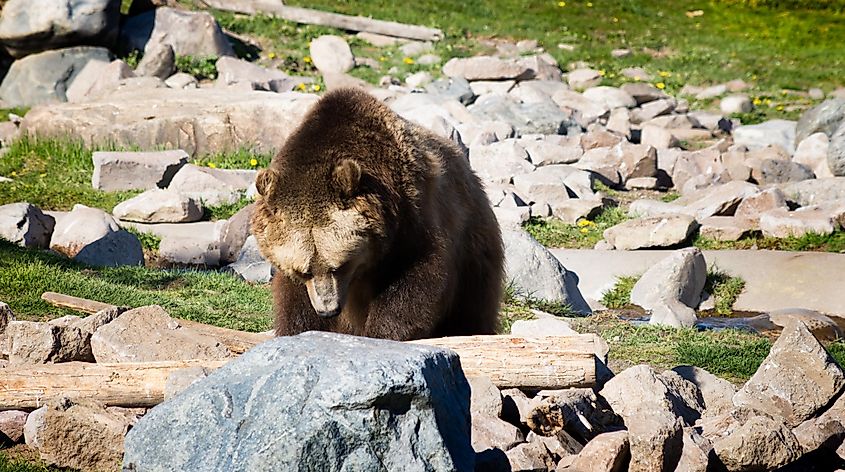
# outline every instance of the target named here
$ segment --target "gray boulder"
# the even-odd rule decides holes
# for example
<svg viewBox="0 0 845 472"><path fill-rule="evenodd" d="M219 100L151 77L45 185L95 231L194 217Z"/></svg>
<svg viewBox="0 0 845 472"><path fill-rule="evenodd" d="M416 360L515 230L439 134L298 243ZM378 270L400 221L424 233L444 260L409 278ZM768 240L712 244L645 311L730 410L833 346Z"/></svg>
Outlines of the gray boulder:
<svg viewBox="0 0 845 472"><path fill-rule="evenodd" d="M830 172L835 176L845 176L845 120L843 122L834 134L830 138L830 140L827 157L827 162Z"/></svg>
<svg viewBox="0 0 845 472"><path fill-rule="evenodd" d="M761 174L760 184L762 185L782 183L800 181L815 178L814 172L806 165L791 161L778 159L763 159L760 170ZM845 172L845 167L842 171Z"/></svg>
<svg viewBox="0 0 845 472"><path fill-rule="evenodd" d="M516 230L503 228L502 235L505 247L506 263L506 279L524 292L541 299L560 302L568 304L576 313L591 314L591 310L577 287L578 279L576 274L567 270L553 255L526 232L520 229Z"/></svg>
<svg viewBox="0 0 845 472"><path fill-rule="evenodd" d="M45 248L49 246L50 239L55 225L55 218L45 214L37 207L28 203L15 203L0 206L0 238L23 247Z"/></svg>
<svg viewBox="0 0 845 472"><path fill-rule="evenodd" d="M135 70L135 73L139 76L156 77L162 80L166 80L176 72L176 56L172 46L168 44L158 42L149 44Z"/></svg>
<svg viewBox="0 0 845 472"><path fill-rule="evenodd" d="M831 202L833 203L845 200L845 177L832 177L828 178L814 179L791 183L782 187L783 192L787 199L795 202L802 206L816 205Z"/></svg>
<svg viewBox="0 0 845 472"><path fill-rule="evenodd" d="M249 235L242 246L236 260L224 269L238 275L248 282L263 283L269 282L275 272L275 268L261 254L254 236Z"/></svg>
<svg viewBox="0 0 845 472"><path fill-rule="evenodd" d="M436 348L335 334L311 332L291 337L279 337L260 345L194 384L177 397L152 409L126 436L124 468L152 471L189 470L316 470L327 471L354 470L447 470L470 471L474 469L474 454L470 441L469 387L455 353Z"/></svg>
<svg viewBox="0 0 845 472"><path fill-rule="evenodd" d="M207 168L189 164L182 167L173 178L168 188L201 202L205 205L212 206L227 203L235 203L246 191L255 180L256 171L250 170L234 170Z"/></svg>
<svg viewBox="0 0 845 472"><path fill-rule="evenodd" d="M188 155L184 150L171 150L169 151L141 152L111 152L99 151L92 154L94 169L92 176L92 186L96 189L109 191L130 190L146 190L167 187L175 174L187 163Z"/></svg>
<svg viewBox="0 0 845 472"><path fill-rule="evenodd" d="M30 54L72 46L89 45L111 47L117 39L121 2L116 0L10 0L4 3L0 20L0 41L12 56L19 58Z"/></svg>
<svg viewBox="0 0 845 472"><path fill-rule="evenodd" d="M785 120L771 120L760 124L741 126L733 130L734 141L736 145L744 145L750 150L763 149L770 145L781 145L790 155L794 153L796 146L796 122Z"/></svg>
<svg viewBox="0 0 845 472"><path fill-rule="evenodd" d="M529 134L565 134L567 129L574 124L570 115L564 112L551 100L536 103L524 104L507 95L488 95L478 99L474 104L468 107L471 113L480 120L494 120L509 123L520 135Z"/></svg>
<svg viewBox="0 0 845 472"><path fill-rule="evenodd" d="M323 35L311 41L309 47L310 53L316 68L323 73L343 73L347 72L353 68L355 64L355 60L349 45L342 37L334 35Z"/></svg>
<svg viewBox="0 0 845 472"><path fill-rule="evenodd" d="M429 94L439 96L445 99L454 99L465 105L472 103L475 99L475 95L472 90L467 80L461 77L452 77L438 80L427 85L425 88Z"/></svg>
<svg viewBox="0 0 845 472"><path fill-rule="evenodd" d="M527 65L517 60L507 59L502 59L491 56L477 56L466 58L451 58L443 67L443 74L449 77L460 77L469 81L488 80L529 79L533 77L536 72Z"/></svg>
<svg viewBox="0 0 845 472"><path fill-rule="evenodd" d="M801 142L812 134L820 132L826 134L829 138L834 133L845 120L845 99L841 98L835 98L826 101L809 110L802 115L798 122L796 130L796 144Z"/></svg>
<svg viewBox="0 0 845 472"><path fill-rule="evenodd" d="M216 63L218 73L217 86L227 86L246 83L254 90L262 90L278 92L290 91L294 84L294 79L278 69L268 69L244 60L225 56L218 59Z"/></svg>
<svg viewBox="0 0 845 472"><path fill-rule="evenodd" d="M50 248L81 263L98 266L143 265L144 261L143 251L140 242L136 236L121 229L115 219L101 210L78 204L56 224L50 244Z"/></svg>
<svg viewBox="0 0 845 472"><path fill-rule="evenodd" d="M220 238L220 256L221 262L227 263L231 263L238 259L240 252L251 232L250 226L255 207L255 203L251 203L240 210L227 220L221 231Z"/></svg>
<svg viewBox="0 0 845 472"><path fill-rule="evenodd" d="M67 102L83 102L93 100L120 87L125 79L136 77L133 71L123 60L116 60L108 63L97 60L88 61L66 91Z"/></svg>
<svg viewBox="0 0 845 472"><path fill-rule="evenodd" d="M696 320L695 309L699 304L706 279L707 266L704 257L699 248L687 248L676 251L648 269L634 286L631 292L631 302L652 313L651 324L662 324L677 327L689 327L694 325Z"/></svg>
<svg viewBox="0 0 845 472"><path fill-rule="evenodd" d="M14 62L0 85L0 98L10 106L33 106L39 104L61 102L67 101L66 91L83 68L91 60L107 62L111 61L111 54L107 49L99 47L89 47L85 46L53 50L29 56Z"/></svg>
<svg viewBox="0 0 845 472"><path fill-rule="evenodd" d="M193 199L182 195L172 190L152 189L117 205L113 208L113 215L120 220L148 223L178 223L199 221L203 215L203 210L201 205Z"/></svg>
<svg viewBox="0 0 845 472"><path fill-rule="evenodd" d="M646 248L671 247L686 242L698 226L694 218L686 215L663 215L629 220L605 230L603 236L612 247L622 250L630 250Z"/></svg>
<svg viewBox="0 0 845 472"><path fill-rule="evenodd" d="M235 56L234 51L213 16L207 12L194 12L166 7L162 7L128 18L120 29L120 48L127 52L135 50L142 51L151 50L157 42L171 46L176 56L214 57L227 56Z"/></svg>

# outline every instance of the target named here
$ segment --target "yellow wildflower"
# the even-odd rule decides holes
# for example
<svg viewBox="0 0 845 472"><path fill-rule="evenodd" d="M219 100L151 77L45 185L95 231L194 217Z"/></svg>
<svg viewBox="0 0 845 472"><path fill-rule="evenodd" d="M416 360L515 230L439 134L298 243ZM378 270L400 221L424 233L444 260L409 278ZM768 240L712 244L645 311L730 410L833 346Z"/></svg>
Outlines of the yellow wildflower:
<svg viewBox="0 0 845 472"><path fill-rule="evenodd" d="M321 86L318 84L314 84L312 88L314 92L322 90L321 89Z"/></svg>
<svg viewBox="0 0 845 472"><path fill-rule="evenodd" d="M580 231L582 234L588 234L589 232L590 231L586 228L581 228Z"/></svg>
<svg viewBox="0 0 845 472"><path fill-rule="evenodd" d="M662 90L665 89L666 86L664 82L659 82L654 85L657 87L657 88Z"/></svg>
<svg viewBox="0 0 845 472"><path fill-rule="evenodd" d="M268 55L268 58L271 59L272 59L276 58L276 54L274 52L270 52Z"/></svg>
<svg viewBox="0 0 845 472"><path fill-rule="evenodd" d="M588 8L592 8L593 7L593 3L591 2L587 2L586 5Z"/></svg>
<svg viewBox="0 0 845 472"><path fill-rule="evenodd" d="M755 97L752 103L756 106L759 106L762 102L759 97Z"/></svg>
<svg viewBox="0 0 845 472"><path fill-rule="evenodd" d="M767 99L764 100L764 102L766 105L770 105L772 104L772 100L767 98Z"/></svg>
<svg viewBox="0 0 845 472"><path fill-rule="evenodd" d="M215 163L211 162L210 162L207 164L209 168L215 168L217 167Z"/></svg>
<svg viewBox="0 0 845 472"><path fill-rule="evenodd" d="M408 65L414 64L414 60L413 59L409 57L405 57L404 59L403 57L403 63L404 63Z"/></svg>
<svg viewBox="0 0 845 472"><path fill-rule="evenodd" d="M566 2L564 1L559 1L558 4L559 7L564 7L566 6Z"/></svg>
<svg viewBox="0 0 845 472"><path fill-rule="evenodd" d="M783 105L779 105L776 107L777 111L782 111L784 110L784 106Z"/></svg>
<svg viewBox="0 0 845 472"><path fill-rule="evenodd" d="M582 228L590 225L591 222L588 220L582 219L577 222L577 226L582 227Z"/></svg>
<svg viewBox="0 0 845 472"><path fill-rule="evenodd" d="M252 166L256 166L258 165L258 161L254 158L250 160L250 165Z"/></svg>
<svg viewBox="0 0 845 472"><path fill-rule="evenodd" d="M305 91L306 90L306 86L305 83L299 83L296 87L297 89L301 91Z"/></svg>
<svg viewBox="0 0 845 472"><path fill-rule="evenodd" d="M614 23L618 23L619 21L620 20L616 17L612 17L612 22Z"/></svg>
<svg viewBox="0 0 845 472"><path fill-rule="evenodd" d="M383 56L380 56L379 59L379 61L383 62L387 59Z"/></svg>
<svg viewBox="0 0 845 472"><path fill-rule="evenodd" d="M17 176L17 173L14 171L12 171L10 175L13 177Z"/></svg>
<svg viewBox="0 0 845 472"><path fill-rule="evenodd" d="M310 64L312 62L312 58L309 56L304 56L303 59L304 62Z"/></svg>
<svg viewBox="0 0 845 472"><path fill-rule="evenodd" d="M661 71L657 74L661 77L668 78L666 77L671 77L672 74L670 72L666 71Z"/></svg>
<svg viewBox="0 0 845 472"><path fill-rule="evenodd" d="M602 69L598 71L598 74L601 76L605 76L606 72L604 69Z"/></svg>

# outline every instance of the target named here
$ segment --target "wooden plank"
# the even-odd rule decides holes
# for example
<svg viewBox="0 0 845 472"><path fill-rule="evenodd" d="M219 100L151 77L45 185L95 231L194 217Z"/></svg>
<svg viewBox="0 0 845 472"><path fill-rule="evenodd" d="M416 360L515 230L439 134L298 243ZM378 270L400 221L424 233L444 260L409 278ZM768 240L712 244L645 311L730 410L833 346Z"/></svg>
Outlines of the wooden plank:
<svg viewBox="0 0 845 472"><path fill-rule="evenodd" d="M54 306L65 308L89 314L93 314L103 310L116 307L115 305L100 302L53 292L44 292L41 297L42 300Z"/></svg>
<svg viewBox="0 0 845 472"><path fill-rule="evenodd" d="M320 11L306 8L285 6L280 2L254 0L201 0L209 7L227 11L248 14L263 13L299 23L327 26L354 31L362 31L390 36L423 41L437 41L444 37L443 32L439 29L401 23Z"/></svg>

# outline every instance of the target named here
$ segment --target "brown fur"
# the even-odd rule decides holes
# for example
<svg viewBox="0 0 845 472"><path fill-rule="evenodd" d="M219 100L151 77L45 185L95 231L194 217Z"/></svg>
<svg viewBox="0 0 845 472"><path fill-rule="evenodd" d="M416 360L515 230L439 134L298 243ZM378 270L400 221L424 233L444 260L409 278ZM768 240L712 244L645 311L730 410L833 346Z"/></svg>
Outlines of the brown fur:
<svg viewBox="0 0 845 472"><path fill-rule="evenodd" d="M399 340L454 335L489 334L495 333L503 279L503 249L499 227L480 183L455 144L403 119L365 92L353 89L342 89L325 94L256 182L260 195L252 224L261 251L279 270L273 281L277 335L292 335L312 329ZM342 293L340 315L328 319L319 316L308 293L319 293ZM329 275L349 284L346 293L317 283Z"/></svg>

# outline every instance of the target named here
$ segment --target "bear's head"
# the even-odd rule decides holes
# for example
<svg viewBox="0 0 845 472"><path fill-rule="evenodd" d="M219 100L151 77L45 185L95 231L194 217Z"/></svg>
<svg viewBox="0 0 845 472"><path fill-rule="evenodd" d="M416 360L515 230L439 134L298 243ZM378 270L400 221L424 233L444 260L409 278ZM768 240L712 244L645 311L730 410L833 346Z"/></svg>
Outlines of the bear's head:
<svg viewBox="0 0 845 472"><path fill-rule="evenodd" d="M364 174L358 162L346 158L335 161L327 160L312 161L309 166L283 165L262 170L257 176L256 185L259 195L251 228L262 253L275 267L292 280L305 285L312 307L322 317L332 317L340 314L347 300L351 285L372 267L381 256L382 242L386 235L384 205L367 185L368 176Z"/></svg>

